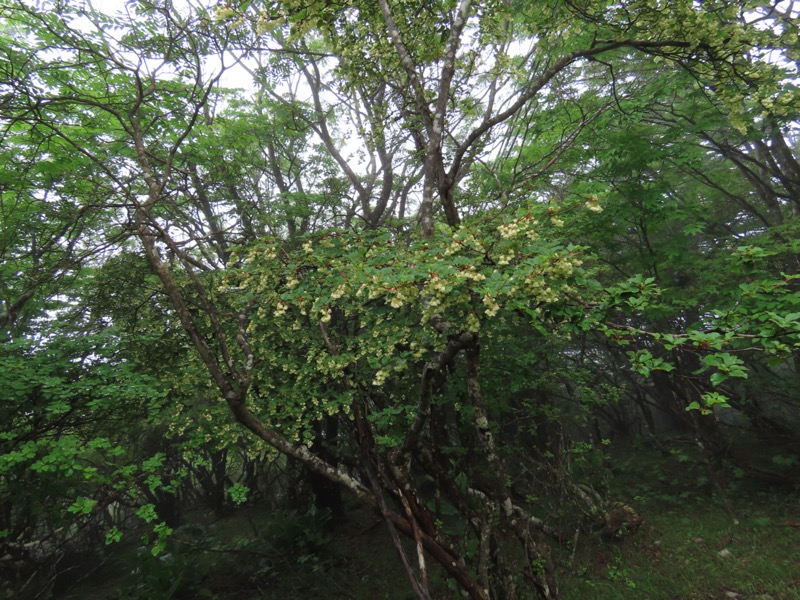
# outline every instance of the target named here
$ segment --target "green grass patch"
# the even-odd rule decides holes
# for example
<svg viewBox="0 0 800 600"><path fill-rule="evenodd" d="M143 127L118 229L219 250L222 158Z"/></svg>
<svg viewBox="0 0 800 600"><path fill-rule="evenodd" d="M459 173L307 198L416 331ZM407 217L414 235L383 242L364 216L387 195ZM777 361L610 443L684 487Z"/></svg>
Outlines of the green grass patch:
<svg viewBox="0 0 800 600"><path fill-rule="evenodd" d="M615 449L609 458L617 473L610 482L614 495L628 503L640 513L644 521L639 531L632 536L611 542L581 535L575 548L564 549L567 565L560 581L564 600L591 599L663 599L676 600L732 598L787 600L800 599L800 494L792 486L766 487L754 481L737 478L735 471L717 473L724 484L727 506L709 480L710 474L690 445L672 446L672 451L625 446Z"/></svg>

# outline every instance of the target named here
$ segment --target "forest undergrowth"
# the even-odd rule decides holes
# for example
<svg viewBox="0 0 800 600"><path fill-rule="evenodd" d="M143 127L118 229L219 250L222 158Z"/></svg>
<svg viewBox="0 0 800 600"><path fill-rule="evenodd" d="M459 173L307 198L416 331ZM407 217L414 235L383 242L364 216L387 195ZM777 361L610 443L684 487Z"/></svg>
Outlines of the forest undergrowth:
<svg viewBox="0 0 800 600"><path fill-rule="evenodd" d="M622 504L632 506L642 517L641 527L634 533L609 540L587 525L556 550L561 597L565 599L736 599L783 600L800 599L800 490L792 484L766 486L745 477L738 469L724 464L725 498L714 488L690 438L637 439L610 445L606 454L608 493ZM176 533L165 555L154 557L134 543L112 546L106 562L80 584L56 596L65 600L162 600L200 598L245 600L267 598L306 600L310 598L409 600L414 597L381 519L353 502L345 522L333 523L323 514L245 507L226 519L216 520L202 512L193 513ZM458 593L441 571L431 571L431 592L436 599L458 599ZM759 446L753 443L745 448L757 462ZM409 544L406 551L413 561L413 546Z"/></svg>

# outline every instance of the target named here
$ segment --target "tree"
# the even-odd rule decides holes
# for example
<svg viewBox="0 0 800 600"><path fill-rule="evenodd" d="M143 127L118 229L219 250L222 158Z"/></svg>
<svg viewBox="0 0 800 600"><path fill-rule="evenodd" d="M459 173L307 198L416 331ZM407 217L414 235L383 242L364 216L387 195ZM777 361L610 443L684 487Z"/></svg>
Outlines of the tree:
<svg viewBox="0 0 800 600"><path fill-rule="evenodd" d="M140 2L115 17L55 2L46 13L16 2L3 9L7 100L2 105L9 140L27 152L29 164L44 165L51 147L78 155L61 195L67 216L46 220L55 273L62 273L63 240L114 250L102 261L106 277L119 265L143 260L158 281L142 324L150 336L159 325L170 334L159 348L177 374L211 391L183 396L205 415L210 395L221 397L236 420L270 447L347 491L384 516L417 596L429 597L426 562L431 556L471 598L534 593L549 599L559 595L547 539L563 542L564 532L547 521L532 491L540 479L557 481L580 517L598 518L614 535L636 527L639 517L626 509L624 520L609 518L610 505L580 475L557 460L558 435L546 433L556 404L621 355L601 352L600 335L621 345L638 343L624 360L644 377L676 368L654 348L700 347L682 376L710 368L710 383L693 402L704 413L718 400L711 387L741 373L740 360L725 351L748 338L767 348L776 335L795 343L794 319L765 317L778 333L750 334L739 317L723 336L708 330L709 319L679 331L663 327L668 309L654 300L657 278L678 269L661 263L676 249L701 257L703 248L679 219L664 217L678 202L666 167L676 156L652 152L621 132L605 149L587 143L585 134L610 126L629 102L672 100L674 90L657 87L682 69L697 81L698 93L715 94L736 128L758 120L746 110L733 109L749 85L762 104L786 81L787 68L762 58L771 48L794 52L789 24L766 28L746 19L746 7L723 3L552 3L532 6L483 2L392 3L382 0L359 4L235 3L179 10L169 2ZM759 170L759 201L770 207L793 191L793 158L772 124L756 170L746 149L714 130L705 139L725 160L705 162L706 145L692 154L704 165L691 184L729 195L750 202L730 174L729 160L752 183ZM564 232L573 230L593 244L616 244L631 218L638 229L631 253L601 256L624 276L598 271ZM224 72L234 63L250 70L259 88L252 105L217 88ZM25 295L45 297L50 289L9 285L6 323L23 308ZM32 225L7 246L36 263ZM52 182L23 177L28 203L44 199ZM698 139L684 131L684 105L669 133L682 149ZM93 307L113 324L127 322L121 303ZM415 568L398 540L398 530L413 538L418 549ZM540 457L517 458L529 439L540 442ZM163 419L179 424L181 411L167 405L158 408ZM651 90L632 76L649 69L658 74ZM605 238L587 235L598 222L609 225ZM153 369L140 350L133 353L139 370ZM145 274L138 271L132 296L140 299ZM727 228L743 227L736 214L722 220ZM695 165L681 162L681 186ZM593 162L580 158L587 148L598 148ZM151 470L163 464L163 457L144 462ZM650 117L671 113L636 107ZM706 206L684 213L701 219ZM541 375L552 363L560 376ZM685 235L665 243L681 225ZM533 415L520 425L512 415ZM327 493L317 479L318 500ZM344 137L361 145L353 152ZM549 362L543 348L559 355Z"/></svg>

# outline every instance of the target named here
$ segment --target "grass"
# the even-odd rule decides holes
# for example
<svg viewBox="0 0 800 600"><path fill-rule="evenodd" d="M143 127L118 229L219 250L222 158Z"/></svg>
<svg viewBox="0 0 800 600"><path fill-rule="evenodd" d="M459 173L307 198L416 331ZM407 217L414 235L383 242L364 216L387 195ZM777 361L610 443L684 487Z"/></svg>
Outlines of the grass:
<svg viewBox="0 0 800 600"><path fill-rule="evenodd" d="M679 600L729 598L800 600L800 493L789 486L768 488L733 477L726 482L726 496L738 523L711 489L706 470L688 448L665 457L657 450L620 446L612 452L611 463L620 467L611 484L615 496L635 508L645 519L637 534L609 543L593 539L579 539L573 560L565 571L561 585L564 599L650 599Z"/></svg>
<svg viewBox="0 0 800 600"><path fill-rule="evenodd" d="M666 455L654 448L622 444L611 449L608 463L615 468L609 483L612 495L635 509L644 519L637 533L613 541L601 540L598 535L580 531L576 543L555 549L563 600L623 600L627 599L702 600L738 598L745 600L800 600L800 492L790 486L768 487L727 475L724 481L729 504L738 519L737 524L713 490L706 471L688 445L670 444L678 450ZM70 600L167 600L188 598L305 600L311 598L351 600L410 600L414 597L383 524L364 508L351 507L348 521L326 529L313 519L286 512L278 514L251 508L216 523L199 514L192 517L191 525L178 531L171 543L169 561L143 556L134 543L115 547L114 560L91 581L61 597ZM457 598L434 569L431 580L435 599ZM413 547L408 546L408 556L414 561Z"/></svg>
<svg viewBox="0 0 800 600"><path fill-rule="evenodd" d="M727 591L747 598L800 599L800 532L790 522L764 517L748 518L736 526L721 508L701 503L689 503L670 514L649 514L643 526L636 535L615 543L600 545L589 542L579 547L573 567L562 581L563 598L568 599L588 598L601 599L647 598L658 599L693 599L726 598ZM727 549L729 556L721 556Z"/></svg>

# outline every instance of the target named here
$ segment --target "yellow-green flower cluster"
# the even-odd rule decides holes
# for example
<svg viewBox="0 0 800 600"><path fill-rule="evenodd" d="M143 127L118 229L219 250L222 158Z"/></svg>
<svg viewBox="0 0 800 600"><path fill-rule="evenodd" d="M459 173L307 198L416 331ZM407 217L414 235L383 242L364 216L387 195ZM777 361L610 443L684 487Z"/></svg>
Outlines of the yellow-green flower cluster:
<svg viewBox="0 0 800 600"><path fill-rule="evenodd" d="M515 237L520 231L520 227L516 221L510 221L512 222L505 223L498 226L497 229L503 239Z"/></svg>
<svg viewBox="0 0 800 600"><path fill-rule="evenodd" d="M235 16L236 12L230 3L226 3L218 6L214 9L214 19L218 22L223 22Z"/></svg>
<svg viewBox="0 0 800 600"><path fill-rule="evenodd" d="M388 371L384 369L379 369L376 373L372 383L375 386L382 386L386 381L389 375Z"/></svg>
<svg viewBox="0 0 800 600"><path fill-rule="evenodd" d="M558 300L558 295L543 278L535 278L530 283L530 289L533 293L533 295L540 303L551 303Z"/></svg>
<svg viewBox="0 0 800 600"><path fill-rule="evenodd" d="M526 214L521 216L507 221L501 224L497 227L497 231L500 235L502 239L512 239L522 234L526 235L529 239L534 240L537 238L534 228L539 222L529 214Z"/></svg>
<svg viewBox="0 0 800 600"><path fill-rule="evenodd" d="M330 323L332 316L332 312L330 307L326 306L321 310L319 319L321 323Z"/></svg>
<svg viewBox="0 0 800 600"><path fill-rule="evenodd" d="M468 314L466 321L466 331L473 333L476 333L480 331L481 325L480 321L476 313L473 311Z"/></svg>
<svg viewBox="0 0 800 600"><path fill-rule="evenodd" d="M346 284L340 284L331 294L331 300L337 300L341 298L346 294L347 288Z"/></svg>
<svg viewBox="0 0 800 600"><path fill-rule="evenodd" d="M451 243L444 253L446 257L465 250L473 251L482 255L485 251L483 244L478 240L472 231L465 227L462 227L453 234Z"/></svg>
<svg viewBox="0 0 800 600"><path fill-rule="evenodd" d="M600 198L596 195L590 195L585 205L590 211L597 213L601 213L603 210L602 206L599 203Z"/></svg>
<svg viewBox="0 0 800 600"><path fill-rule="evenodd" d="M262 35L270 31L283 24L283 19L279 18L274 18L266 11L262 11L259 15L256 26L257 35Z"/></svg>
<svg viewBox="0 0 800 600"><path fill-rule="evenodd" d="M496 259L498 265L502 266L510 264L514 257L515 253L513 249L507 253L499 255Z"/></svg>
<svg viewBox="0 0 800 600"><path fill-rule="evenodd" d="M495 316L500 309L499 305L493 297L488 293L486 293L483 298L482 302L486 307L485 313L487 317L491 317Z"/></svg>

